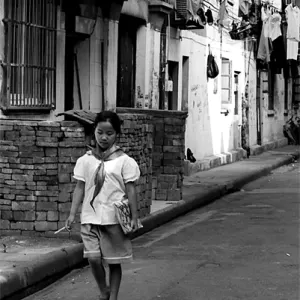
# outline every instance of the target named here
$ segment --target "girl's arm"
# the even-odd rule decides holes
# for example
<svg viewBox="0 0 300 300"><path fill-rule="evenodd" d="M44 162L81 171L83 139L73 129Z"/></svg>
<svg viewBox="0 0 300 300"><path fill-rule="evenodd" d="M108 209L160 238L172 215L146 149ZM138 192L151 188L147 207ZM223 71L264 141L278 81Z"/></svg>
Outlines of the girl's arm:
<svg viewBox="0 0 300 300"><path fill-rule="evenodd" d="M125 184L126 188L126 192L128 197L129 203L130 208L132 217L132 227L133 231L137 230L138 228L137 221L138 217L137 206L137 201L136 190L134 182L129 182Z"/></svg>
<svg viewBox="0 0 300 300"><path fill-rule="evenodd" d="M83 181L78 180L74 191L73 196L71 208L69 218L66 220L65 225L66 229L70 228L72 223L74 222L77 211L84 198L85 184L85 182Z"/></svg>

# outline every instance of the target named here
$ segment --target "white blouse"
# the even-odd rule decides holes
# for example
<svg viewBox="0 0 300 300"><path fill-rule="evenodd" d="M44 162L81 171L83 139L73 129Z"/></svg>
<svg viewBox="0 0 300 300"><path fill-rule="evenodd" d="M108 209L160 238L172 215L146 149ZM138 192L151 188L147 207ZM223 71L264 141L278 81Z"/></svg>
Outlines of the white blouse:
<svg viewBox="0 0 300 300"><path fill-rule="evenodd" d="M94 185L90 188L94 173L101 162L88 152L77 160L74 170L74 178L85 182L85 192L81 214L81 224L95 224L102 225L117 224L118 221L115 214L113 203L126 197L125 184L129 182L133 182L139 179L140 175L139 167L134 159L125 154L109 161L104 162L104 166L106 175L104 183L100 192L96 197L93 204L95 211L93 209L90 204L94 191L95 187Z"/></svg>
<svg viewBox="0 0 300 300"><path fill-rule="evenodd" d="M274 14L270 16L270 35L269 35L272 41L276 40L278 37L282 35L281 28L281 21L282 19L279 13L274 13Z"/></svg>
<svg viewBox="0 0 300 300"><path fill-rule="evenodd" d="M287 31L287 39L291 39L299 42L300 34L300 10L298 7L298 6L293 7L292 4L289 4L285 9L288 26Z"/></svg>

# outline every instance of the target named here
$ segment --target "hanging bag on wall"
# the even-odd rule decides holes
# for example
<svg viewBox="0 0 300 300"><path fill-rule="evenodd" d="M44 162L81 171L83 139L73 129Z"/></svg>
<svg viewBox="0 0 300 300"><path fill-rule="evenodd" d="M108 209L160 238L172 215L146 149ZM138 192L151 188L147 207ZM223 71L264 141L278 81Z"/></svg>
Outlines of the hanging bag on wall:
<svg viewBox="0 0 300 300"><path fill-rule="evenodd" d="M219 69L214 57L212 54L210 48L209 51L207 62L207 77L209 78L213 78L217 77L219 73Z"/></svg>

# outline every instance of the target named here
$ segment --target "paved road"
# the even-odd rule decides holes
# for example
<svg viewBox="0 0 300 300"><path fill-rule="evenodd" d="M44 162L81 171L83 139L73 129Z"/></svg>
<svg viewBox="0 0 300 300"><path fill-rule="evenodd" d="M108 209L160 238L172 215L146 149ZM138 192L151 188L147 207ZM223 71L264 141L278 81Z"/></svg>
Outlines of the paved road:
<svg viewBox="0 0 300 300"><path fill-rule="evenodd" d="M134 240L135 262L124 267L123 278L119 300L199 300L203 299L208 300L299 300L299 181L300 170L298 164L278 168L270 175L245 186L241 191L227 196L205 207L194 211ZM88 267L73 272L37 294L26 298L28 300L54 300L58 299L83 300L97 300L97 289Z"/></svg>

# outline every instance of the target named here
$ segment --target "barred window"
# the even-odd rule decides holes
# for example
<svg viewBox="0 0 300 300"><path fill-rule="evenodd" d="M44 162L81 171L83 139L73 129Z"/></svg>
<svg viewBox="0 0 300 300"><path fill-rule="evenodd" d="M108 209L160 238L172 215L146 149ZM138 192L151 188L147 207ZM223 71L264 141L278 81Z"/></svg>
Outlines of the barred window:
<svg viewBox="0 0 300 300"><path fill-rule="evenodd" d="M5 30L5 57L2 63L4 74L4 92L2 95L2 103L5 109L49 109L54 108L55 104L56 42L56 9L55 0L5 0L5 16L3 21Z"/></svg>

